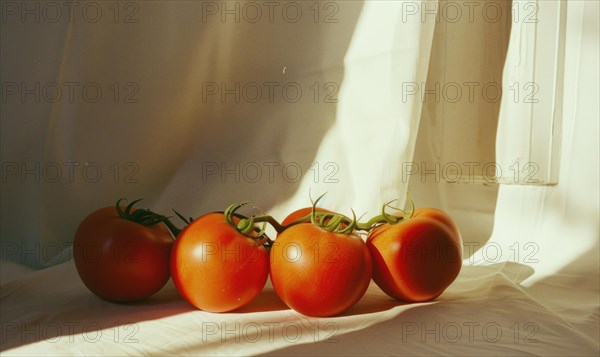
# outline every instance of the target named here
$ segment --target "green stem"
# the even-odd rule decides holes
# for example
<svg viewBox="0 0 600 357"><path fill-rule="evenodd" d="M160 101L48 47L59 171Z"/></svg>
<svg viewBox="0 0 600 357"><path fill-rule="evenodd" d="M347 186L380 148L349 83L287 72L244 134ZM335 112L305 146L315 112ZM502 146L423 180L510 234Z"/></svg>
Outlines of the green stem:
<svg viewBox="0 0 600 357"><path fill-rule="evenodd" d="M164 221L163 219L163 222L167 227L174 237L176 238L183 229L180 229L172 223L168 217L165 217Z"/></svg>
<svg viewBox="0 0 600 357"><path fill-rule="evenodd" d="M404 214L400 217L389 214L385 212L386 207L391 207L390 205L392 201L387 203L383 205L381 214L372 218L368 222L364 223L357 222L356 227L357 230L361 230L368 231L372 229L374 225L389 223L390 224L395 224L404 220L408 219L412 217L415 211L414 201L410 198L411 209L407 215L406 212L402 211Z"/></svg>
<svg viewBox="0 0 600 357"><path fill-rule="evenodd" d="M177 227L165 216L154 212L149 209L137 209L132 212L134 205L143 199L138 199L131 202L126 206L124 211L121 207L121 202L126 200L123 197L116 202L115 208L120 218L139 224L146 226L149 226L160 223L164 223L175 238L182 231Z"/></svg>
<svg viewBox="0 0 600 357"><path fill-rule="evenodd" d="M269 222L275 227L281 227L278 222L274 220L271 216L253 216L249 218L236 212L241 207L249 203L249 201L231 205L223 212L218 213L223 213L226 222L240 233L252 239L260 245L265 244L269 248L273 245L273 241L265 233L266 225L261 229L255 226L255 223L262 222ZM234 221L233 216L238 218L241 220L236 224ZM258 233L253 237L252 232ZM262 218L259 220L256 218Z"/></svg>
<svg viewBox="0 0 600 357"><path fill-rule="evenodd" d="M283 232L285 229L289 228L289 224L288 226L284 226L282 225L270 215L263 215L259 216L255 216L254 218L254 222L256 223L261 222L266 222L270 224L276 231L278 234ZM310 220L310 216L306 216L309 218ZM294 222L294 224L298 224L296 223Z"/></svg>
<svg viewBox="0 0 600 357"><path fill-rule="evenodd" d="M363 223L357 221L354 211L352 219L344 215L327 212L318 212L315 207L319 201L324 195L321 195L313 204L311 213L293 222L286 225L282 225L270 215L251 216L250 218L244 216L236 213L237 210L249 202L234 204L228 207L224 212L225 220L239 232L255 240L266 243L268 247L272 246L273 241L264 235L267 222L275 229L278 234L293 226L304 223L312 223L319 226L328 231L336 233L346 234L350 234L355 230L369 231L378 225L385 224L395 224L412 217L415 211L414 201L410 200L411 206L411 210L407 212L400 210L403 213L400 217L385 212L387 207L399 210L391 205L392 201L387 203L382 206L381 214L374 217ZM264 222L262 229L258 229L254 224ZM233 220L234 215L241 219L236 225ZM258 232L258 236L252 236L252 232ZM169 225L168 217L164 224Z"/></svg>
<svg viewBox="0 0 600 357"><path fill-rule="evenodd" d="M371 230L374 225L388 223L388 221L385 216L381 215L379 215L372 218L368 221L364 223L358 222L357 223L355 227L358 230L368 231Z"/></svg>

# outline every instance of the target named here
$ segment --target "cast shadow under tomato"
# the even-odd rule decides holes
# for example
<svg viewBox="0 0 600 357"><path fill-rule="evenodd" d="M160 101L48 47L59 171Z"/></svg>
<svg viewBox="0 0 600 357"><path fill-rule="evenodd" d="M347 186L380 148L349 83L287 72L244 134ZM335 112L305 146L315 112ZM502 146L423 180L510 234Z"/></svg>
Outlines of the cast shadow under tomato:
<svg viewBox="0 0 600 357"><path fill-rule="evenodd" d="M136 329L139 322L159 319L188 312L193 308L180 297L171 280L156 294L142 301L129 303L113 303L101 299L88 290L79 278L73 261L33 272L19 279L3 284L1 297L2 303L2 337L1 351L45 340L57 341L63 336L83 334L93 340L97 331L111 329L119 326Z"/></svg>
<svg viewBox="0 0 600 357"><path fill-rule="evenodd" d="M378 319L384 321L371 324L370 319L353 322L357 326L368 326L352 332L331 336L326 340L316 340L306 344L295 344L263 354L267 356L284 355L314 355L317 350L319 355L396 355L402 352L413 354L418 350L430 354L442 353L464 355L465 350L459 349L465 347L474 355L481 354L481 340L492 336L481 336L472 343L462 344L453 336L437 339L433 329L448 329L465 324L481 326L489 323L500 326L505 331L509 331L520 317L531 316L531 309L538 307L537 302L530 300L522 293L524 288L518 284L533 274L534 270L530 267L514 263L507 264L495 264L491 267L467 266L456 282L441 296L429 302L412 304L395 300L386 295L375 286L371 286L367 295L353 308L340 315L327 319L338 326L338 331L354 328L343 318L336 321L338 317L374 313L373 320ZM534 340L526 331L521 331L517 338ZM491 273L495 275L496 284L488 284ZM432 332L421 337L422 327ZM516 301L509 298L518 294L522 296ZM522 328L528 322L523 320Z"/></svg>

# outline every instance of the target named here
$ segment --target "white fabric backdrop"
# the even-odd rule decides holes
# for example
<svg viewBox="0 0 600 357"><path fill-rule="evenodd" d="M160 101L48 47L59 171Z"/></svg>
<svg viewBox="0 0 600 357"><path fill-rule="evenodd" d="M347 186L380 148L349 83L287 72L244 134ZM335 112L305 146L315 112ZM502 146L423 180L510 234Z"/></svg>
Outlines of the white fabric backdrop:
<svg viewBox="0 0 600 357"><path fill-rule="evenodd" d="M2 105L2 161L99 162L106 176L98 182L24 183L10 175L2 187L2 237L4 254L14 241L69 242L77 222L90 210L122 195L146 197L153 208L167 209L172 206L192 214L222 207L231 201L255 198L257 205L278 215L306 202L307 189L328 190L327 206L372 211L389 196L402 197L405 188L394 166L384 165L386 156L400 163L411 159L415 132L419 116L419 104L394 102L394 79L424 82L433 23L403 22L398 2L340 3L339 24L304 24L302 35L290 25L277 25L277 34L269 42L258 40L274 34L270 26L183 21L191 11L154 2L140 7L140 16L153 21L124 36L121 25L101 29L90 24L75 24L59 34L29 28L30 36L54 36L68 45L28 49L37 55L18 58L9 51L7 80L40 79L44 72L52 82L52 73L78 81L139 81L139 101L136 105L80 103L76 105ZM215 315L196 310L180 299L171 284L144 304L114 305L97 299L79 282L72 261L33 273L14 265L3 265L1 294L2 342L6 354L149 354L240 355L270 353L292 355L321 354L366 355L391 354L428 355L439 353L463 355L551 354L560 355L597 355L600 307L598 300L598 95L598 2L569 1L561 169L558 187L500 186L490 246L498 248L503 257L491 263L494 250L482 249L467 261L457 281L435 302L423 304L397 304L372 284L363 301L342 316L328 319L307 319L285 308L268 285L255 303L236 313ZM339 166L338 183L314 182L313 171L298 182L221 182L218 174L202 183L202 162L237 162L298 162L306 169L314 162L334 162ZM202 102L202 82L288 81L288 75L310 94L306 103L260 103ZM339 81L339 104L312 103L310 84ZM138 163L137 183L113 183L111 163ZM283 337L284 322L303 331L298 340ZM505 79L517 63L510 47ZM501 123L507 122L510 103L503 101ZM34 265L36 257L10 253ZM156 26L176 19L182 27ZM267 53L274 40L281 52ZM335 330L334 341L321 342L330 332ZM366 154L376 154L374 161L364 164ZM499 127L499 143L509 134ZM497 154L502 161L505 147L498 146ZM262 333L257 341L253 332L257 326ZM533 248L537 247L532 261L526 258ZM28 67L46 69L26 74ZM375 130L377 137L360 135ZM378 54L364 57L365 50ZM457 325L461 338L454 338ZM270 334L272 323L280 324Z"/></svg>
<svg viewBox="0 0 600 357"><path fill-rule="evenodd" d="M118 197L146 198L146 205L169 214L171 207L193 216L221 209L234 202L253 200L259 208L281 218L288 212L309 203L309 189L314 195L329 192L322 204L349 214L352 207L358 212L377 212L383 202L404 196L408 184L400 180L401 163L411 160L421 108L418 95L401 102L401 83L425 81L435 18L423 23L419 15L407 17L404 2L342 2L323 5L318 13L306 2L295 3L302 13L297 23L291 22L294 8L274 13L273 21L246 22L242 9L239 24L231 16L224 19L200 2L156 2L140 2L134 17L138 22L112 24L114 13L104 8L108 23L75 21L69 24L35 24L27 27L10 17L3 35L8 37L3 77L10 82L41 82L41 103L32 103L34 97L25 95L25 103L20 103L18 94L10 97L2 117L2 159L8 166L2 188L2 238L11 259L34 266L55 264L65 259L54 257L60 247L69 246L78 222L95 208L112 204ZM74 101L65 94L55 104L44 99L44 83L78 83ZM81 97L84 86L96 83L104 94L96 103ZM240 99L224 92L237 88ZM49 48L39 48L38 42L51 41ZM29 254L38 243L41 254ZM36 55L23 57L24 48ZM55 181L56 166L63 174ZM257 86L263 94L255 101ZM296 87L302 91L296 103ZM21 170L34 170L34 174L23 174Z"/></svg>

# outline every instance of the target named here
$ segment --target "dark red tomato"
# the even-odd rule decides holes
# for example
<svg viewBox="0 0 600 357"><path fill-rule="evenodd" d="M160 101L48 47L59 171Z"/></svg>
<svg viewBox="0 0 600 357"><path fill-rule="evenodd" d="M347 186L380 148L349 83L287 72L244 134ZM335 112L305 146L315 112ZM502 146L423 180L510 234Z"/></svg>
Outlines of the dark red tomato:
<svg viewBox="0 0 600 357"><path fill-rule="evenodd" d="M312 207L306 207L297 210L289 214L281 223L281 225L285 226L295 221L308 215L312 213ZM335 212L322 208L316 207L317 212L333 213Z"/></svg>
<svg viewBox="0 0 600 357"><path fill-rule="evenodd" d="M266 282L269 270L268 263L268 255L264 246L256 241L240 233L233 227L227 223L223 213L209 213L195 220L190 224L179 234L172 251L171 268L174 283L180 293L189 303L202 310L213 312L224 312L234 310L243 306L255 299L262 290Z"/></svg>
<svg viewBox="0 0 600 357"><path fill-rule="evenodd" d="M462 240L457 227L450 216L440 210L432 208L416 209L413 217L393 225L385 224L372 230L367 240L367 244L373 259L373 279L376 283L386 294L397 299L412 302L426 301L436 298L452 283L459 274L462 264Z"/></svg>
<svg viewBox="0 0 600 357"><path fill-rule="evenodd" d="M357 303L365 293L371 280L372 264L368 249L362 239L356 235L348 235L329 232L318 226L311 223L302 223L291 227L279 234L271 249L271 280L278 295L289 307L307 316L333 316L345 311Z"/></svg>
<svg viewBox="0 0 600 357"><path fill-rule="evenodd" d="M86 217L81 223L76 231L73 249L74 259L79 276L88 289L101 298L109 301L120 302L127 302L139 300L149 297L161 289L166 283L170 276L170 253L174 238L163 223L146 226L123 219L118 215L116 208L112 206L97 210Z"/></svg>

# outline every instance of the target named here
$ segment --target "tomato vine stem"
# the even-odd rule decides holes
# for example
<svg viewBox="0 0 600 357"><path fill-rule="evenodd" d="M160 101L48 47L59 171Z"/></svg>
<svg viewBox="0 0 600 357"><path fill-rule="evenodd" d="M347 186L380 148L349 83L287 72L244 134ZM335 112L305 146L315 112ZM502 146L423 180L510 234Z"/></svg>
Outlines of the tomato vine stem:
<svg viewBox="0 0 600 357"><path fill-rule="evenodd" d="M408 213L400 209L391 206L392 201L385 203L382 207L382 213L372 218L368 221L364 223L357 223L356 229L359 230L369 231L375 226L382 224L395 224L402 221L410 218L414 215L415 209L415 205L413 200L409 198L409 201L411 205L411 209ZM386 211L387 206L388 207L395 209L403 213L401 216L397 216L389 214Z"/></svg>
<svg viewBox="0 0 600 357"><path fill-rule="evenodd" d="M275 230L279 234L293 226L304 223L311 223L319 226L325 230L330 232L344 234L352 234L355 230L368 231L381 224L395 224L413 217L415 210L415 205L413 200L409 198L411 209L407 212L391 205L395 200L385 203L380 214L363 223L358 221L354 210L352 210L352 218L336 213L317 211L317 203L322 199L325 194L323 194L314 201L311 198L312 208L311 213L292 222L286 225L283 225L270 215L265 214L247 217L237 213L237 210L251 202L249 201L230 205L224 212L225 221L239 232L268 247L272 246L273 241L265 235L266 225L271 225ZM394 215L386 212L387 207L402 212L402 215ZM257 223L263 223L262 228L256 226ZM185 222L184 218L176 212L179 217ZM236 223L234 220L234 216L239 219Z"/></svg>
<svg viewBox="0 0 600 357"><path fill-rule="evenodd" d="M268 247L272 247L273 241L266 234L266 226L267 222L276 227L282 227L273 217L267 215L246 217L236 212L239 209L251 201L247 201L245 202L230 205L223 213L226 222L240 233L252 239L257 242L257 245L265 245ZM264 222L262 228L259 228L254 224ZM239 220L236 224L234 217L239 218Z"/></svg>

